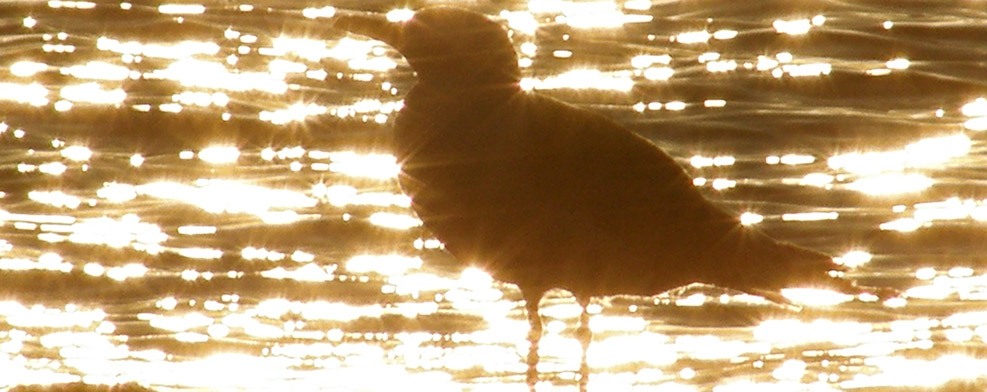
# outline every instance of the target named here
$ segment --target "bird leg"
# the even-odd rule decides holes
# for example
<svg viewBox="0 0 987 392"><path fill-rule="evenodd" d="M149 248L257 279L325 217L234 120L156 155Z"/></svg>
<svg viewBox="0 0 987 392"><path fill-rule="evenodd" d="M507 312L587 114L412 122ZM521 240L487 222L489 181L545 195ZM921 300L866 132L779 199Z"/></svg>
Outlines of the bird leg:
<svg viewBox="0 0 987 392"><path fill-rule="evenodd" d="M579 383L579 388L580 392L586 392L589 379L590 371L587 361L587 357L588 349L592 339L592 332L589 327L589 322L590 316L587 310L590 301L590 297L581 298L577 297L577 300L582 309L579 326L576 332L576 336L582 346L582 351L581 362L579 372L580 376Z"/></svg>
<svg viewBox="0 0 987 392"><path fill-rule="evenodd" d="M525 306L530 327L528 335L529 347L527 358L527 363L528 367L526 377L527 384L531 392L535 392L535 385L538 381L538 376L537 365L540 360L538 350L540 340L542 336L542 321L538 311L538 308L542 293L540 290L536 295L531 295L522 291L522 294L525 300Z"/></svg>

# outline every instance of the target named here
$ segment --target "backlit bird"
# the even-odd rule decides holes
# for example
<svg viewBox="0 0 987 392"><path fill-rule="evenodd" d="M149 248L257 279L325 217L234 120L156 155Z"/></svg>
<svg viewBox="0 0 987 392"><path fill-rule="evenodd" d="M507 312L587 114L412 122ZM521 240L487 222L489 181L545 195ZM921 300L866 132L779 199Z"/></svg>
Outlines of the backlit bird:
<svg viewBox="0 0 987 392"><path fill-rule="evenodd" d="M418 82L404 99L404 106L395 121L395 153L401 166L399 181L422 221L458 260L483 269L499 280L516 284L522 291L531 325L528 384L536 382L537 345L542 329L537 304L547 289L560 288L570 291L584 308L591 297L620 294L654 295L695 281L778 298L778 291L789 286L815 286L857 295L861 290L831 272L840 269L828 255L775 240L740 223L738 218L714 206L699 193L688 174L668 155L653 144L603 116L521 88L517 55L504 27L483 15L462 9L441 7L419 10L409 21L389 22L381 16L340 15L335 18L335 27L383 41L397 48L417 74ZM585 310L580 331L588 336Z"/></svg>

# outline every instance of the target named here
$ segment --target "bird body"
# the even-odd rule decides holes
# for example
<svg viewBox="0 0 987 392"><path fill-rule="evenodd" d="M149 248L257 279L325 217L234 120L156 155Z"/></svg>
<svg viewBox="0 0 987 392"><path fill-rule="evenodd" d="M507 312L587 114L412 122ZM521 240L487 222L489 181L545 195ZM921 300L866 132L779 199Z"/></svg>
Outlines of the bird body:
<svg viewBox="0 0 987 392"><path fill-rule="evenodd" d="M777 290L795 283L827 283L832 280L826 272L838 268L828 256L767 238L707 201L676 161L648 141L604 117L538 94L519 90L477 95L428 90L428 86L417 86L405 99L406 106L395 124L395 152L402 167L401 184L424 223L458 259L476 265L501 280L517 284L523 290L567 289L578 296L625 294L651 295L697 281L742 290Z"/></svg>
<svg viewBox="0 0 987 392"><path fill-rule="evenodd" d="M656 145L600 115L521 88L517 56L504 27L480 14L452 7L420 9L409 21L395 22L364 15L338 15L334 24L339 28L379 39L395 47L417 73L418 82L404 99L404 106L395 121L395 154L401 167L399 181L426 228L433 232L454 256L520 288L531 324L528 381L531 388L537 380L538 344L542 329L537 304L546 290L560 288L571 291L584 308L580 332L585 350L581 374L589 374L584 357L589 343L588 315L584 309L591 297L621 294L652 295L692 283L705 283L763 295L784 301L777 291L790 286L815 286L856 294L862 290L830 272L841 269L825 254L774 240L755 229L741 225L739 219L704 198L682 167ZM585 389L586 377L579 384Z"/></svg>

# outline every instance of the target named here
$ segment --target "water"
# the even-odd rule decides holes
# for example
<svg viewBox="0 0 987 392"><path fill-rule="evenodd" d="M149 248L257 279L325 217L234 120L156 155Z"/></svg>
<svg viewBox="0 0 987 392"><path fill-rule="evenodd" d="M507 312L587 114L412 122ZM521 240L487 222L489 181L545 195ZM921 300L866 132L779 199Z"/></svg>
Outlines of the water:
<svg viewBox="0 0 987 392"><path fill-rule="evenodd" d="M454 261L418 222L393 179L397 168L388 150L388 129L415 78L393 49L327 28L323 14L372 10L400 19L402 5L389 2L205 3L180 7L111 2L17 1L0 6L0 391L23 385L83 382L90 384L134 383L157 390L524 390L527 324L517 289ZM658 296L601 298L593 304L590 390L720 391L807 390L981 390L987 385L985 244L987 213L983 132L987 127L986 9L978 2L607 2L517 1L469 5L510 25L525 74L524 86L607 115L650 139L681 161L708 197L777 237L827 252L856 267L850 275L865 284L891 286L908 292L908 302L878 303L794 290L788 296L813 304L799 312L720 288L692 287ZM575 390L580 348L574 336L580 308L565 292L556 292L541 303L546 323L539 390Z"/></svg>

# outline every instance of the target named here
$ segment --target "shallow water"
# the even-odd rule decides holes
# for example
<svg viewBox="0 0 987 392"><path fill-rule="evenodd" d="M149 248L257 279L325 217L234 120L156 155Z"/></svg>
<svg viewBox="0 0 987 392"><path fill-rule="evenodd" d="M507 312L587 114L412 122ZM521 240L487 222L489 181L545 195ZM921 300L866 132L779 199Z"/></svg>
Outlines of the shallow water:
<svg viewBox="0 0 987 392"><path fill-rule="evenodd" d="M0 6L0 391L19 385L77 382L108 384L133 382L158 390L524 390L527 324L517 289L454 261L418 222L394 181L397 167L388 149L388 129L414 79L406 63L385 45L329 29L325 17L333 12L376 11L400 19L402 5L384 1L205 3L180 7L111 2L15 1ZM707 196L776 237L829 253L855 268L849 275L867 285L887 285L907 292L907 302L877 303L812 292L789 291L789 296L812 304L798 311L735 292L696 286L658 296L600 298L591 307L590 390L722 391L807 390L979 390L987 386L987 266L987 197L983 133L987 128L987 8L976 2L817 2L639 1L579 3L535 0L469 4L509 25L524 68L524 86L606 115L647 137L681 161ZM575 390L581 345L573 338L580 310L568 294L558 291L541 302L546 323L539 390Z"/></svg>

